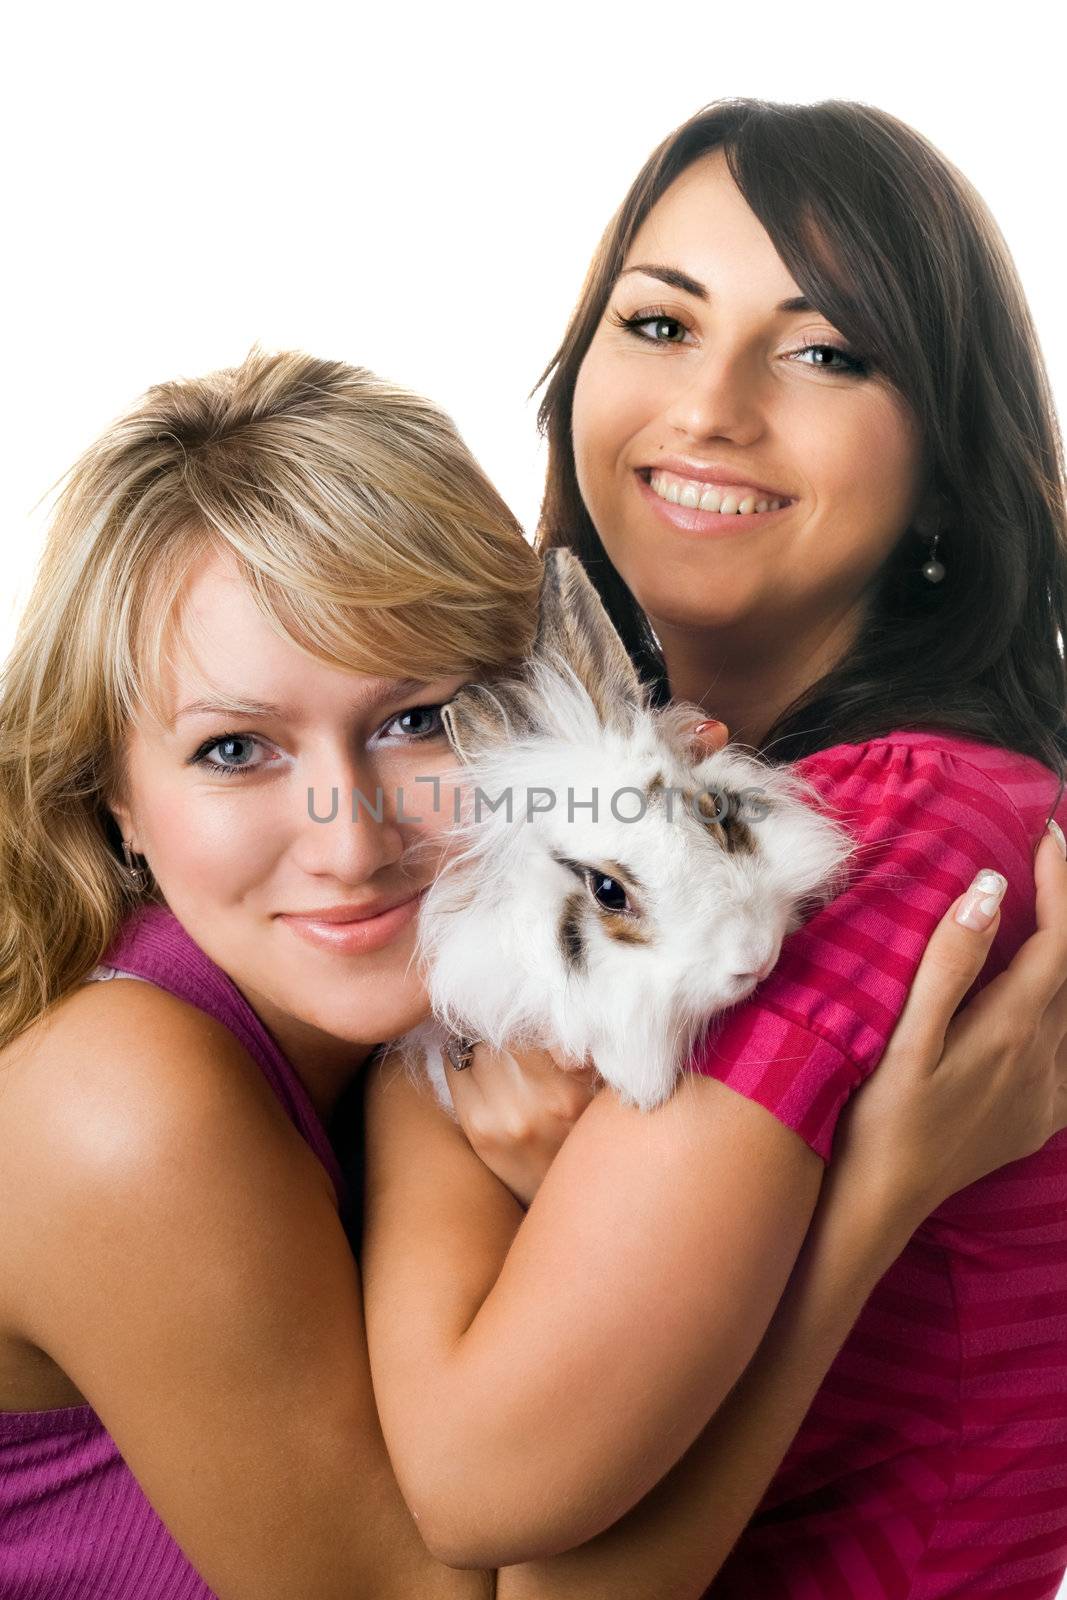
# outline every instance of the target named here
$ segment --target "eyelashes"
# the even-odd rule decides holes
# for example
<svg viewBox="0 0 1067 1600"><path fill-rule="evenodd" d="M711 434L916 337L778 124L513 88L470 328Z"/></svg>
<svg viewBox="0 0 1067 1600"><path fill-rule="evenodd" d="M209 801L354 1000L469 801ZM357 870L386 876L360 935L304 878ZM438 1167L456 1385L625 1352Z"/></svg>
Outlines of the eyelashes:
<svg viewBox="0 0 1067 1600"><path fill-rule="evenodd" d="M201 766L225 776L239 775L242 771L261 770L261 766L251 767L247 762L234 766L210 759L211 752L226 744L237 744L252 745L262 749L264 743L256 735L235 732L220 735L207 740L199 747L191 758L189 764Z"/></svg>
<svg viewBox="0 0 1067 1600"><path fill-rule="evenodd" d="M276 763L270 760L253 763L249 761L231 764L212 758L212 753L227 745L245 745L264 751L271 743L250 732L232 731L212 736L201 743L188 761L187 765L197 765L219 775L229 777L249 772L258 772ZM420 732L407 732L399 742L413 744L444 735L445 730L440 715L444 703L409 707L389 719L382 727L387 729L407 718L417 716L430 716L435 725Z"/></svg>
<svg viewBox="0 0 1067 1600"><path fill-rule="evenodd" d="M418 741L436 736L445 732L441 714L444 703L421 706L409 707L391 719L385 726L390 726L406 717L415 716L421 714L432 714L437 726L419 733L410 735L411 741Z"/></svg>
<svg viewBox="0 0 1067 1600"><path fill-rule="evenodd" d="M650 308L628 318L615 310L609 312L608 320L614 326L651 345L664 345L681 344L683 340L677 337L657 338L645 330L660 325L683 332L688 331L682 319L660 308ZM825 362L801 362L829 371L858 376L865 375L871 370L871 363L864 357L842 345L829 340L811 340L789 353L791 357L803 356L811 352L830 352L840 364Z"/></svg>

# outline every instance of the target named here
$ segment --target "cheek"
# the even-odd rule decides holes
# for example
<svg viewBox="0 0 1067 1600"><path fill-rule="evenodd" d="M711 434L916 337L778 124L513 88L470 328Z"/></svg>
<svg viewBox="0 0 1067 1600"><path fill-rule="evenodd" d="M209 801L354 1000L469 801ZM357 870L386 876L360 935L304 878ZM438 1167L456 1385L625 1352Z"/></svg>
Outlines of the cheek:
<svg viewBox="0 0 1067 1600"><path fill-rule="evenodd" d="M899 541L915 512L921 489L922 454L917 435L904 410L890 395L872 393L869 402L840 410L835 426L805 431L797 457L802 459L812 501L797 551L810 575L845 566L853 567L858 577L866 577L878 569Z"/></svg>
<svg viewBox="0 0 1067 1600"><path fill-rule="evenodd" d="M918 491L922 454L916 434L900 404L887 394L872 392L868 402L843 411L834 430L821 429L809 437L807 445L815 465L811 480L828 496L851 505L864 504L873 519L896 518L899 524L907 520Z"/></svg>
<svg viewBox="0 0 1067 1600"><path fill-rule="evenodd" d="M162 785L146 797L141 830L145 850L167 902L176 910L176 902L192 897L199 903L222 903L237 898L266 876L278 856L284 816L279 816L279 797L267 797L265 789L257 795L225 792L220 786L231 782L235 789L243 782L241 778L219 779L220 790L185 789L179 784Z"/></svg>
<svg viewBox="0 0 1067 1600"><path fill-rule="evenodd" d="M409 757L393 766L383 781L386 792L397 796L402 806L398 819L405 832L407 843L424 847L432 859L435 851L442 849L448 834L458 819L460 788L450 777L456 767L456 759L449 749L444 751L436 740L415 759Z"/></svg>
<svg viewBox="0 0 1067 1600"><path fill-rule="evenodd" d="M572 441L579 488L594 520L598 520L594 502L609 489L617 471L620 453L627 442L646 424L648 408L647 395L626 380L626 364L615 360L593 342L579 371L572 408Z"/></svg>

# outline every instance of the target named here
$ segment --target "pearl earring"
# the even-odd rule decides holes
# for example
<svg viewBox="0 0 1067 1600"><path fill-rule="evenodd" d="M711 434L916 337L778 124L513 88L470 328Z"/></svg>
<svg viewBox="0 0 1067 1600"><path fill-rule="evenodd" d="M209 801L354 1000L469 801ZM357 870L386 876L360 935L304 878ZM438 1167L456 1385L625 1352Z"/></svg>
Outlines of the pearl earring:
<svg viewBox="0 0 1067 1600"><path fill-rule="evenodd" d="M936 532L932 537L930 545L928 558L921 568L922 575L930 584L938 584L943 580L946 574L946 568L944 564L938 557L938 549L940 533Z"/></svg>

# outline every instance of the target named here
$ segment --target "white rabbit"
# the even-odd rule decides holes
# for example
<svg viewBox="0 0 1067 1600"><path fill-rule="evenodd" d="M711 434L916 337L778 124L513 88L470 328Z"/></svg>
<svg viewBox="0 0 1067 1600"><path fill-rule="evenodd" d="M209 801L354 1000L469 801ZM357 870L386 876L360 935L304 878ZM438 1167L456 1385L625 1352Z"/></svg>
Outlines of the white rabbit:
<svg viewBox="0 0 1067 1600"><path fill-rule="evenodd" d="M588 1058L624 1101L649 1110L670 1095L692 1045L710 1016L748 996L777 960L783 937L835 890L852 845L843 829L813 809L814 792L788 771L729 748L702 756L683 731L704 714L686 704L653 711L632 663L577 557L556 549L546 555L538 633L531 656L514 679L466 685L442 711L448 737L463 765L463 813L448 860L422 902L417 951L435 1018L400 1040L400 1052L412 1070L424 1064L442 1106L452 1108L442 1053L452 1035L484 1041L494 1049L538 1045L577 1067Z"/></svg>

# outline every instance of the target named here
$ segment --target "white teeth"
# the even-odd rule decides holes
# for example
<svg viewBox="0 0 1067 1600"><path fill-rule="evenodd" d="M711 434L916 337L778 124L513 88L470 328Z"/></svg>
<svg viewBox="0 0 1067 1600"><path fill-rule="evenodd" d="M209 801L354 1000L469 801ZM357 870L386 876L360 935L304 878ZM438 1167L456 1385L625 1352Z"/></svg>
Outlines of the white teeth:
<svg viewBox="0 0 1067 1600"><path fill-rule="evenodd" d="M775 511L788 502L771 497L760 498L755 491L724 492L712 486L706 487L697 481L680 478L672 474L652 472L648 475L650 486L660 498L687 509L698 509L710 513L749 515L755 512Z"/></svg>

